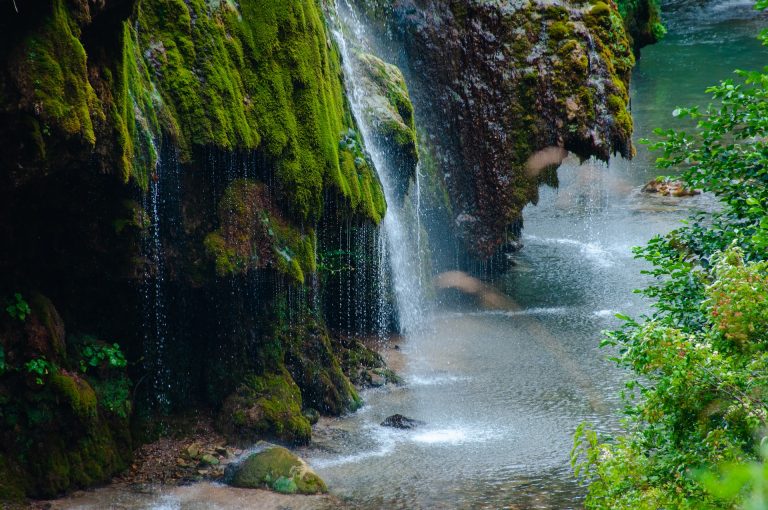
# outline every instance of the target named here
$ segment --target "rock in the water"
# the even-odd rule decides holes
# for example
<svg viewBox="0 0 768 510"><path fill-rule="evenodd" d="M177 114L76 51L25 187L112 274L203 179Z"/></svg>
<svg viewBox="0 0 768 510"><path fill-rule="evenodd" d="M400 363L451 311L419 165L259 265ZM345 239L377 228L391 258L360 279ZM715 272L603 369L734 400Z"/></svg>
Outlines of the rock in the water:
<svg viewBox="0 0 768 510"><path fill-rule="evenodd" d="M646 184L642 189L643 192L648 193L657 193L663 196L685 197L698 195L702 192L698 190L687 188L685 187L684 183L678 180L664 180L654 179Z"/></svg>
<svg viewBox="0 0 768 510"><path fill-rule="evenodd" d="M425 425L425 422L418 420L412 419L399 414L395 414L386 418L381 424L381 426L391 427L401 429L412 429L421 426Z"/></svg>
<svg viewBox="0 0 768 510"><path fill-rule="evenodd" d="M242 488L268 488L277 492L285 493L314 494L327 493L327 487L321 478L301 459L285 448L268 444L261 452L255 453L239 464L229 466L225 474L225 480L229 485Z"/></svg>

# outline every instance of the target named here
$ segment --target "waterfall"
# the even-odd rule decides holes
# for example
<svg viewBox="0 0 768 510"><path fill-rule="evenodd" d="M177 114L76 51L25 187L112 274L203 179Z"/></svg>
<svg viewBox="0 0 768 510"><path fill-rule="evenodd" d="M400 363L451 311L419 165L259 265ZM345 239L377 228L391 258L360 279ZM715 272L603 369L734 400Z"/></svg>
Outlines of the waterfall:
<svg viewBox="0 0 768 510"><path fill-rule="evenodd" d="M364 27L346 0L337 0L334 5L336 17L332 32L341 53L346 89L352 111L365 147L378 174L388 206L388 210L382 222L382 237L386 247L386 256L388 264L380 264L384 272L388 266L391 271L391 279L401 333L407 333L416 330L425 316L426 307L420 274L420 227L417 208L413 213L405 207L398 207L394 186L395 169L391 160L372 134L373 127L366 119L362 104L366 92L362 86L359 71L355 66L348 34L354 37L354 42L361 43L364 39ZM387 275L381 274L380 288L385 289ZM343 11L339 8L343 2Z"/></svg>

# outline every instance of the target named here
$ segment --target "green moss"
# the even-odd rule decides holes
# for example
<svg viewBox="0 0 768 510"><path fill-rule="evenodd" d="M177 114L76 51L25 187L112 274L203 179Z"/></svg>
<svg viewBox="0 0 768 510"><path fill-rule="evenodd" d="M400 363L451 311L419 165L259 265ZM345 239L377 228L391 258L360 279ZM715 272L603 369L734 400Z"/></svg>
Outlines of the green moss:
<svg viewBox="0 0 768 510"><path fill-rule="evenodd" d="M361 86L365 92L363 100L363 110L369 124L374 127L373 135L377 138L376 142L387 151L395 169L400 169L395 185L400 194L405 193L409 179L413 177L418 161L418 150L413 107L403 75L397 67L387 63L373 55L359 52L354 54L356 66L361 70Z"/></svg>
<svg viewBox="0 0 768 510"><path fill-rule="evenodd" d="M259 375L251 374L225 402L219 417L219 426L232 439L250 441L267 436L275 437L281 440L300 444L307 443L311 436L311 425L301 412L302 402L299 388L285 369L281 368Z"/></svg>
<svg viewBox="0 0 768 510"><path fill-rule="evenodd" d="M68 406L83 423L92 423L97 416L97 397L95 392L88 382L77 376L71 375L64 373L56 373L51 376L50 382L56 393L62 397Z"/></svg>
<svg viewBox="0 0 768 510"><path fill-rule="evenodd" d="M296 283L303 284L306 276L317 271L315 256L316 237L313 229L303 232L282 216L277 206L272 201L264 185L248 179L237 179L228 185L219 204L219 228L205 237L204 246L207 254L214 261L217 274L221 276L243 273L251 270L271 268L290 277Z"/></svg>
<svg viewBox="0 0 768 510"><path fill-rule="evenodd" d="M593 5L588 14L591 17L596 19L603 18L610 16L611 10L610 6L604 2L598 1Z"/></svg>
<svg viewBox="0 0 768 510"><path fill-rule="evenodd" d="M67 137L77 137L90 145L94 145L96 140L91 113L99 108L98 101L88 78L86 63L86 53L80 41L80 29L64 0L53 0L50 13L40 27L25 39L23 44L25 61L20 64L18 80L25 94L31 95L32 107L39 115L42 120L52 128L56 128Z"/></svg>
<svg viewBox="0 0 768 510"><path fill-rule="evenodd" d="M272 164L284 209L297 222L316 223L323 211L323 188L328 187L350 202L362 204L358 175L341 172L338 139L354 124L344 100L339 57L326 32L320 6L313 0L286 2L279 0L262 0L242 3L238 8L228 2L209 3L204 0L141 0L137 8L138 36L145 60L171 119L178 128L183 160L192 157L189 148L196 145L214 145L224 149L254 149L263 153ZM353 211L370 216L373 211L361 208ZM369 168L367 182L377 184Z"/></svg>
<svg viewBox="0 0 768 510"><path fill-rule="evenodd" d="M549 35L551 39L558 41L570 38L573 34L573 26L570 22L556 21L549 26Z"/></svg>
<svg viewBox="0 0 768 510"><path fill-rule="evenodd" d="M323 480L313 472L297 457L285 448L277 446L269 446L264 450L250 456L238 466L230 481L231 486L246 488L257 488L266 487L281 493L292 494L297 492L303 494L312 494L327 493L327 488Z"/></svg>
<svg viewBox="0 0 768 510"><path fill-rule="evenodd" d="M157 113L163 111L160 97L151 81L143 56L138 46L137 34L128 22L124 22L121 37L122 55L114 77L107 76L107 80L115 96L111 103L109 112L121 156L119 162L124 180L134 179L144 189L148 188L150 178L158 157L153 140L160 136L160 123ZM180 143L184 141L178 135L178 128L170 117L165 117L166 131Z"/></svg>

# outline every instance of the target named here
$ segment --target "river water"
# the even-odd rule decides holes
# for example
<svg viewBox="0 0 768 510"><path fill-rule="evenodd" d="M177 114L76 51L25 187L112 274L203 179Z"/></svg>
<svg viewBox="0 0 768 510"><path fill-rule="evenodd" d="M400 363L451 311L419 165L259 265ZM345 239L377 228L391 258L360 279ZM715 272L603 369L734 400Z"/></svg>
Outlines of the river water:
<svg viewBox="0 0 768 510"><path fill-rule="evenodd" d="M568 461L573 431L583 420L606 432L617 428L618 393L625 375L605 359L608 353L598 348L601 330L617 325L616 311L638 316L649 308L633 290L645 285L644 263L633 258L631 248L675 227L693 208L711 208L711 197L665 198L641 193L641 186L659 173L653 168L654 155L641 145L633 162L615 160L608 164L568 160L559 171L560 188L543 190L540 203L525 210L524 249L517 255L515 267L493 284L508 297L506 310L486 310L471 307L442 309L424 332L410 336L403 343L405 387L366 392L367 406L357 414L331 423L333 441L304 453L333 489L354 508L386 509L579 508L584 491L573 479ZM748 1L677 1L664 6L670 16L668 37L660 44L644 49L633 78L632 102L637 138L651 137L653 127L676 127L671 112L675 107L706 103L705 88L730 76L734 68L756 69L767 63L766 52L754 38L766 18L754 14ZM427 422L422 428L403 432L379 426L380 421L395 412Z"/></svg>
<svg viewBox="0 0 768 510"><path fill-rule="evenodd" d="M642 185L654 176L653 156L641 145L633 162L614 160L609 164L567 160L559 171L560 188L542 190L540 204L525 209L524 249L516 257L514 267L492 284L497 293L504 296L502 309L442 306L424 330L403 340L398 354L405 386L365 391L366 407L349 417L324 422L317 444L301 452L349 509L578 509L585 490L573 479L568 461L575 426L586 420L605 433L617 430L618 392L626 375L605 359L608 353L598 348L601 330L617 325L616 311L638 316L649 308L632 290L645 285L644 264L633 258L631 248L675 227L692 209L713 207L710 196L681 199L652 196L639 192ZM663 42L645 49L633 75L632 102L637 138L650 137L654 127L675 127L670 112L676 107L705 103L704 88L730 76L734 68L757 69L767 62L768 52L753 38L766 19L751 10L752 1L667 1L669 35ZM76 499L55 508L96 508L120 501L120 508L234 508L259 504L218 493L215 502L193 487L149 495L120 493L118 498L108 489L89 496L90 505ZM423 427L408 431L380 427L379 422L395 412L427 422Z"/></svg>

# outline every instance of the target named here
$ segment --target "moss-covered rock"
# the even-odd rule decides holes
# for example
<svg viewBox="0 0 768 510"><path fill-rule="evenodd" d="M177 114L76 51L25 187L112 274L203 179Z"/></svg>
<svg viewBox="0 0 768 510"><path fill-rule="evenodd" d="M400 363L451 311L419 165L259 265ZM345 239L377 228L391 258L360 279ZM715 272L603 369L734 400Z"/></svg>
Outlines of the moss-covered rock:
<svg viewBox="0 0 768 510"><path fill-rule="evenodd" d="M64 342L64 325L53 303L44 296L33 293L30 299L32 313L22 321L0 313L0 336L5 339L0 345L3 349L5 369L0 375L0 501L22 495L36 497L52 497L71 489L105 482L118 472L126 468L131 457L131 438L128 429L131 397L127 390L121 398L129 403L121 414L106 408L110 401L96 388L108 386L115 380L128 381L123 368L88 364L92 372L84 373L79 339Z"/></svg>
<svg viewBox="0 0 768 510"><path fill-rule="evenodd" d="M230 485L243 488L268 488L278 492L291 494L296 493L309 495L327 493L327 487L323 480L301 459L283 447L271 445L262 445L263 450L250 456L242 462L228 470L226 477Z"/></svg>
<svg viewBox="0 0 768 510"><path fill-rule="evenodd" d="M643 46L657 42L663 38L667 31L662 23L660 3L658 0L615 0L624 22L627 32L631 36L633 46L636 52Z"/></svg>
<svg viewBox="0 0 768 510"><path fill-rule="evenodd" d="M248 375L235 392L226 399L219 414L218 423L219 427L231 440L241 442L250 442L267 437L271 437L294 444L307 444L311 437L311 428L307 419L302 413L302 403L300 390L285 368L259 375Z"/></svg>
<svg viewBox="0 0 768 510"><path fill-rule="evenodd" d="M97 397L95 392L88 382L77 375L62 371L51 376L49 383L59 398L62 404L72 410L76 416L83 424L87 426L93 423L97 417Z"/></svg>
<svg viewBox="0 0 768 510"><path fill-rule="evenodd" d="M305 234L282 217L280 210L272 201L265 185L248 179L236 179L227 186L218 207L219 229L209 234L204 241L206 252L213 261L218 275L222 276L244 273L251 270L271 268L292 278L296 283L303 284L306 276L316 271L315 250L315 237L313 229Z"/></svg>
<svg viewBox="0 0 768 510"><path fill-rule="evenodd" d="M374 128L373 134L378 145L384 149L391 160L391 167L397 171L395 186L396 195L400 200L405 195L410 180L414 178L418 157L417 141L413 107L404 78L400 69L369 53L355 52L353 65L359 70L360 86L365 93L362 99L365 122Z"/></svg>
<svg viewBox="0 0 768 510"><path fill-rule="evenodd" d="M290 373L301 389L303 407L316 409L324 414L337 416L349 411L355 411L362 405L362 401L340 364L339 357L343 355L343 351L337 340L332 340L326 328L316 320L305 318L299 323L285 328L280 332L281 342L285 347L285 363Z"/></svg>

